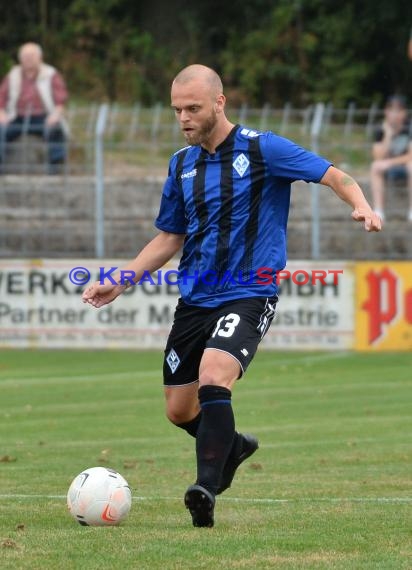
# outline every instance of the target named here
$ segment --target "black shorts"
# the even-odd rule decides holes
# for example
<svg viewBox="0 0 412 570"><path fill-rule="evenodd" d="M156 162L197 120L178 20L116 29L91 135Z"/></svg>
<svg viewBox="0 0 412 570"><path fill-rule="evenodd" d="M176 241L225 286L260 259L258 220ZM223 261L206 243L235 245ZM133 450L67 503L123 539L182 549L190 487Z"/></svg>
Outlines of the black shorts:
<svg viewBox="0 0 412 570"><path fill-rule="evenodd" d="M205 349L215 349L228 353L239 362L241 371L239 377L241 376L255 355L259 343L267 331L274 317L277 296L271 298L261 297L247 298L229 302L215 308L200 307L186 304L180 298L175 312L173 325L166 345L163 369L164 382L165 386L180 386L196 382L198 379L200 362Z"/></svg>

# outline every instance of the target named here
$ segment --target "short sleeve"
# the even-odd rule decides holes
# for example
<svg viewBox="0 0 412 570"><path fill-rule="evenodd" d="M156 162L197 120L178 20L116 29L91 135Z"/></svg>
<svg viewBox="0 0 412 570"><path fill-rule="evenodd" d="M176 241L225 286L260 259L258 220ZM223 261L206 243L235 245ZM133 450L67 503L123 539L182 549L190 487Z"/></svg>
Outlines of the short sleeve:
<svg viewBox="0 0 412 570"><path fill-rule="evenodd" d="M169 165L169 173L163 189L159 213L155 221L155 226L160 230L167 232L179 234L186 234L186 223L184 203L182 191L178 186L175 175L173 173L173 167Z"/></svg>
<svg viewBox="0 0 412 570"><path fill-rule="evenodd" d="M301 147L290 140L269 132L260 138L260 141L262 153L268 165L269 170L273 176L287 179L291 181L302 180L308 182L319 182L322 178L327 170L333 163Z"/></svg>

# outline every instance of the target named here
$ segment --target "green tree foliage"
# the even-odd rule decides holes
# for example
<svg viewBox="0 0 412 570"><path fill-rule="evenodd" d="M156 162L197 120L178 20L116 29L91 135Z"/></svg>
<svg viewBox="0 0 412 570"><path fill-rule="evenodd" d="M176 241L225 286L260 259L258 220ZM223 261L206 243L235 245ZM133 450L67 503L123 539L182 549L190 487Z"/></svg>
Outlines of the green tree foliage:
<svg viewBox="0 0 412 570"><path fill-rule="evenodd" d="M200 62L213 66L223 77L226 89L233 102L280 105L287 101L300 105L318 100L331 101L338 107L352 100L364 105L398 90L411 95L412 63L406 58L406 47L412 20L412 4L399 0L349 0L343 3L332 0L263 0L222 2L218 0L191 2L184 0L153 0L149 2L133 0L15 0L3 10L0 31L0 71L4 74L13 62L19 45L28 40L39 41L45 49L46 59L61 69L66 76L72 95L82 99L154 102L168 99L170 81L178 70L189 63Z"/></svg>
<svg viewBox="0 0 412 570"><path fill-rule="evenodd" d="M411 76L411 66L406 57L406 46L409 29L412 24L412 4L396 11L397 0L388 5L387 0L352 0L348 2L317 0L278 0L262 19L259 27L255 27L240 36L233 30L226 50L223 54L224 69L232 81L236 83L256 102L271 102L280 103L288 100L300 104L315 100L331 101L338 107L353 99L365 104L377 95L382 97L397 90L407 92Z"/></svg>
<svg viewBox="0 0 412 570"><path fill-rule="evenodd" d="M151 34L139 28L137 15L133 12L133 3L126 0L74 0L69 9L63 34L66 46L70 46L72 57L67 53L66 73L80 86L82 91L87 91L95 96L106 97L111 100L121 99L130 100L152 98L155 94L156 80L151 88L151 71L154 65L160 68L164 56L161 49L155 45Z"/></svg>

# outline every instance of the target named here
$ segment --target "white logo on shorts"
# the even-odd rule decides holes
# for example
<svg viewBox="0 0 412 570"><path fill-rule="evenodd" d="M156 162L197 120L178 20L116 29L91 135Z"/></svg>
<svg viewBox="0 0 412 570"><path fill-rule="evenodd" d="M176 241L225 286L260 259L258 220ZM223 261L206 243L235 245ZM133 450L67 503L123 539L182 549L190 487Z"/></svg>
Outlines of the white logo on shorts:
<svg viewBox="0 0 412 570"><path fill-rule="evenodd" d="M166 359L167 362L171 370L172 374L175 372L178 367L180 363L180 359L174 349L172 348L169 353Z"/></svg>
<svg viewBox="0 0 412 570"><path fill-rule="evenodd" d="M242 350L240 351L245 357L248 356L249 353L247 349L246 348L242 348L244 349L240 349Z"/></svg>

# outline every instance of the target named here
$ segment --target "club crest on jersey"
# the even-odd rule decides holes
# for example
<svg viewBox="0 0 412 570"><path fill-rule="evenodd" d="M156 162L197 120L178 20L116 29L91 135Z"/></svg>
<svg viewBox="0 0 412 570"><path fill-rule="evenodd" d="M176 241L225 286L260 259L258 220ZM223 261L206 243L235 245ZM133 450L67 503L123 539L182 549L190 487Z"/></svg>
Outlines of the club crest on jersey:
<svg viewBox="0 0 412 570"><path fill-rule="evenodd" d="M243 177L248 168L250 164L250 162L246 156L242 153L234 160L233 164L233 167L239 175L239 176Z"/></svg>

